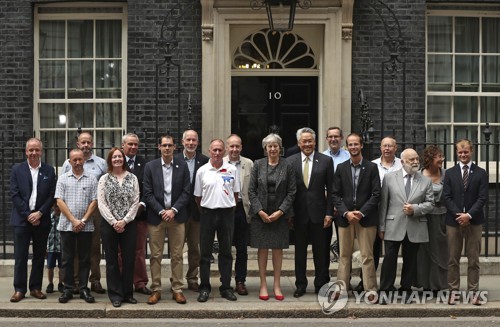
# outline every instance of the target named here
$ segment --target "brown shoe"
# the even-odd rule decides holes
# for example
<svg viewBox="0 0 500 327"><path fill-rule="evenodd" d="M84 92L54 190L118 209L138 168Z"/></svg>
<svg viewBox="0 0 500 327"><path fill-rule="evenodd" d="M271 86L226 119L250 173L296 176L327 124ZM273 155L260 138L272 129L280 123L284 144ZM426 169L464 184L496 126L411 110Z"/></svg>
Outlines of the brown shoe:
<svg viewBox="0 0 500 327"><path fill-rule="evenodd" d="M157 303L161 298L161 292L159 291L153 291L151 296L148 298L147 303L148 304L153 305Z"/></svg>
<svg viewBox="0 0 500 327"><path fill-rule="evenodd" d="M236 289L237 294L242 295L248 295L248 291L244 283L242 282L237 282L235 291Z"/></svg>
<svg viewBox="0 0 500 327"><path fill-rule="evenodd" d="M24 293L17 291L12 295L11 299L10 297L10 302L18 302L22 300L25 296Z"/></svg>
<svg viewBox="0 0 500 327"><path fill-rule="evenodd" d="M173 300L174 300L179 304L186 304L186 299L182 292L173 292L172 296Z"/></svg>
<svg viewBox="0 0 500 327"><path fill-rule="evenodd" d="M195 292L199 292L199 284L196 282L191 282L193 283L188 283L188 289Z"/></svg>
<svg viewBox="0 0 500 327"><path fill-rule="evenodd" d="M34 290L30 291L30 296L31 296L38 299L46 299L46 295L39 290Z"/></svg>
<svg viewBox="0 0 500 327"><path fill-rule="evenodd" d="M91 283L91 291L100 294L104 294L106 291L102 286L100 282L99 281L95 281Z"/></svg>

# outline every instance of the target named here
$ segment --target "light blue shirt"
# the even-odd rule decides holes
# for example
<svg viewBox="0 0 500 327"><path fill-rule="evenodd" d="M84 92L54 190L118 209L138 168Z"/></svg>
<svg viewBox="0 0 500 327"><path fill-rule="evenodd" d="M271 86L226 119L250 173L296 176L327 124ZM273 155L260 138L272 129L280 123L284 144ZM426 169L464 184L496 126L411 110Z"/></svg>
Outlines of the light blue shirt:
<svg viewBox="0 0 500 327"><path fill-rule="evenodd" d="M341 147L337 153L333 153L330 148L326 150L322 153L329 156L333 159L334 172L335 172L338 165L339 164L344 162L350 159L350 155L348 151L342 148Z"/></svg>
<svg viewBox="0 0 500 327"><path fill-rule="evenodd" d="M89 159L84 162L84 168L85 172L92 174L98 182L102 175L107 174L107 165L106 161L102 158L93 154ZM71 170L72 168L68 160L65 160L62 167L62 172L65 173Z"/></svg>

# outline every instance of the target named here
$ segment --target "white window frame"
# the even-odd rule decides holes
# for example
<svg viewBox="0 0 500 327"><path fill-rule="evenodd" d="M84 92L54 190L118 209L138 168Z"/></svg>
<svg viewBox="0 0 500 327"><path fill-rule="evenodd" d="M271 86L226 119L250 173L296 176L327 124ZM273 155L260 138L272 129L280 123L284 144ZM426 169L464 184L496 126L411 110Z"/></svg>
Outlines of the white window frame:
<svg viewBox="0 0 500 327"><path fill-rule="evenodd" d="M41 128L40 114L39 105L45 103L52 104L56 104L60 103L64 104L77 103L82 104L89 103L93 104L104 103L121 103L121 120L118 127L97 127L95 111L93 117L93 128L87 128L83 127L84 130L92 132L94 136L94 146L100 144L100 140L96 138L96 131L120 131L122 135L126 129L127 115L127 88L128 56L127 49L128 39L127 4L118 2L95 3L95 2L70 2L66 3L35 4L34 11L34 86L33 105L34 129L37 136L43 132L60 131L66 132L67 139L71 131L77 132L78 128ZM41 20L62 20L66 21L73 20L121 20L122 24L122 28L121 60L121 98L94 98L84 99L80 98L48 99L40 99L39 62L40 58L39 53L39 25ZM121 8L121 12L109 13L101 13L97 12L87 13L78 13L74 11L80 8ZM74 12L70 13L39 13L40 8L67 8ZM68 89L67 69L66 67L65 90ZM74 140L66 139L64 144L72 144ZM66 55L64 61L67 66L67 59ZM93 73L95 76L95 68Z"/></svg>
<svg viewBox="0 0 500 327"><path fill-rule="evenodd" d="M481 98L486 97L496 97L500 98L500 92L483 92L481 86L483 85L482 76L482 59L484 56L482 50L482 26L480 22L479 27L479 50L477 54L480 58L479 63L479 90L475 92L458 92L453 89L450 91L428 91L428 56L435 53L429 52L427 47L428 41L427 19L431 16L458 17L495 18L500 18L500 11L468 10L436 10L428 9L426 17L426 54L425 59L426 71L425 75L426 95L425 107L426 121L426 128L432 126L437 126L450 127L451 132L446 142L452 142L455 140L454 131L457 128L469 126L477 127L478 135L468 136L473 142L478 138L482 144L484 137L482 132L485 126L486 122L481 121ZM457 96L474 96L478 98L478 117L477 122L428 122L428 96L448 96L453 98ZM475 154L473 160L480 166L486 169L486 162L481 160L482 150L480 147L475 145L474 150ZM490 182L496 182L496 171L498 163L490 159L489 170L490 173L489 178ZM454 63L456 54L454 49L455 33L454 34L455 25L453 25L453 49L449 54L453 56L452 83L455 84L455 74ZM453 156L449 157L449 153L447 153L447 168L454 165ZM490 127L500 127L500 122L489 121ZM452 107L451 118L453 120L454 113ZM489 142L494 142L493 135ZM451 153L455 153L454 145ZM427 140L431 137L428 133ZM438 53L443 54L443 52Z"/></svg>

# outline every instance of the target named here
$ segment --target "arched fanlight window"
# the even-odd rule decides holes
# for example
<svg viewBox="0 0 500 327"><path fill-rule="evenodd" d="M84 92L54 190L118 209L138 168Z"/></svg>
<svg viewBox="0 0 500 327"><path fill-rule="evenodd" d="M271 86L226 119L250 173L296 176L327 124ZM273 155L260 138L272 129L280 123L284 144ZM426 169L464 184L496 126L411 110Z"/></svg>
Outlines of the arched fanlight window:
<svg viewBox="0 0 500 327"><path fill-rule="evenodd" d="M234 54L232 65L232 69L288 69L292 68L307 69L317 69L317 62L313 51L309 45L298 35L292 32L286 32L272 31L268 29L264 29L250 35L239 45Z"/></svg>

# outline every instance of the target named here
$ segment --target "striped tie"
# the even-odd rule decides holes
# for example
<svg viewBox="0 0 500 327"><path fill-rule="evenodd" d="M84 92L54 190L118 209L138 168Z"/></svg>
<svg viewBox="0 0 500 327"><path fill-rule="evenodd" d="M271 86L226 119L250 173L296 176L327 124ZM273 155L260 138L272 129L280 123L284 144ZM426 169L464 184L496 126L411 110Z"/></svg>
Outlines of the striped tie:
<svg viewBox="0 0 500 327"><path fill-rule="evenodd" d="M462 169L463 169L463 182L464 190L466 190L468 184L469 174L469 170L467 165L464 165Z"/></svg>

